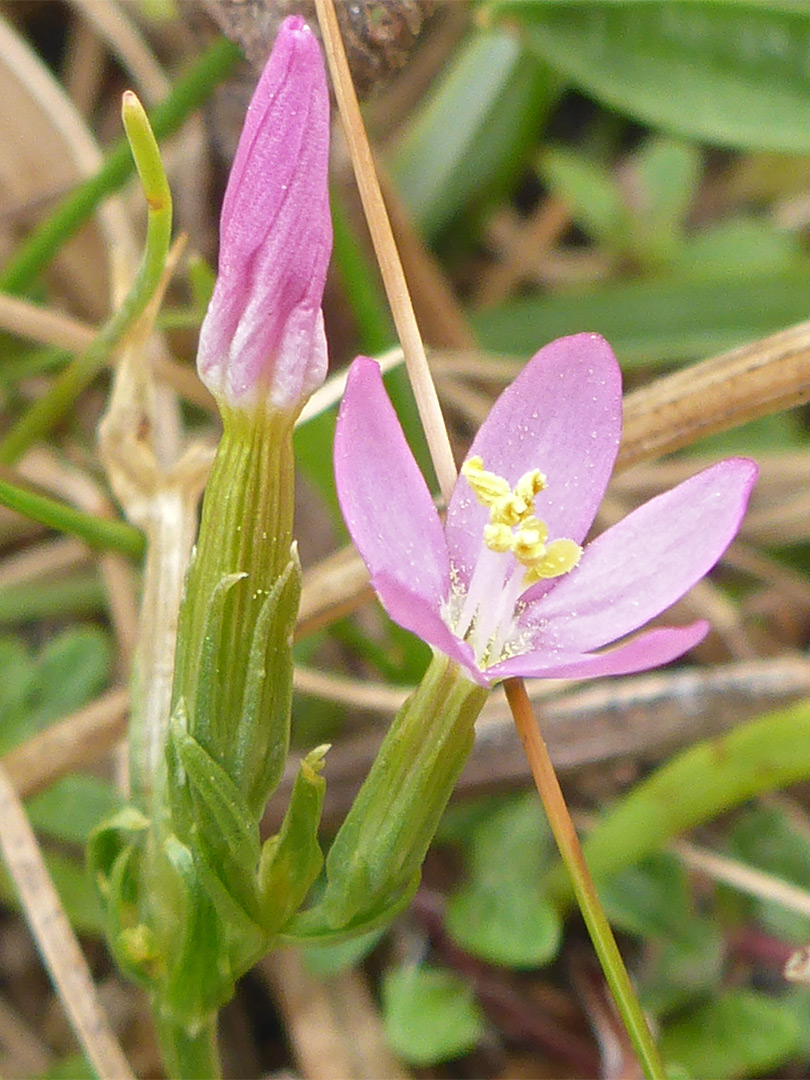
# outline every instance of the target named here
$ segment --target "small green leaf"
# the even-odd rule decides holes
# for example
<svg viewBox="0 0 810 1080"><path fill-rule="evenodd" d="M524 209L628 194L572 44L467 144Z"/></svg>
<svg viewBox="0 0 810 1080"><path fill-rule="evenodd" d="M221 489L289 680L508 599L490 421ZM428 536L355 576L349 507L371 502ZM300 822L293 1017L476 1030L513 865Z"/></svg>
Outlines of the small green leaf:
<svg viewBox="0 0 810 1080"><path fill-rule="evenodd" d="M795 234L777 229L768 221L752 217L738 217L709 226L694 234L673 263L673 272L694 281L702 279L708 283L722 279L749 279L753 276L767 276L800 272L807 265L801 243Z"/></svg>
<svg viewBox="0 0 810 1080"><path fill-rule="evenodd" d="M532 968L544 964L556 954L561 936L561 917L542 892L545 869L551 857L551 844L544 813L536 795L527 795L502 801L491 815L473 829L469 837L469 878L450 899L446 914L446 928L457 945L489 962L516 968Z"/></svg>
<svg viewBox="0 0 810 1080"><path fill-rule="evenodd" d="M695 1001L696 998L718 993L724 973L726 951L723 931L714 920L695 916L689 924L681 928L678 938L658 942L651 950L651 964L644 970L640 997L644 1006L658 1016Z"/></svg>
<svg viewBox="0 0 810 1080"><path fill-rule="evenodd" d="M605 813L583 843L583 851L596 881L631 865L660 848L678 834L715 817L759 793L776 790L810 777L810 703L802 702L790 708L773 711L718 738L705 741L684 750L636 786ZM570 884L561 868L555 867L548 887L561 902L570 898Z"/></svg>
<svg viewBox="0 0 810 1080"><path fill-rule="evenodd" d="M600 882L599 894L610 922L625 932L641 937L664 939L685 936L695 915L686 873L680 861L672 854L658 853Z"/></svg>
<svg viewBox="0 0 810 1080"><path fill-rule="evenodd" d="M788 1008L762 994L744 990L733 991L709 1001L685 1016L665 1026L660 1042L662 1054L669 1063L683 1067L691 1077L739 1077L767 1074L794 1056L799 1044L799 1025L797 1019Z"/></svg>
<svg viewBox="0 0 810 1080"><path fill-rule="evenodd" d="M0 685L0 753L5 753L54 721L83 706L103 689L109 678L111 659L111 648L108 634L99 629L88 627L67 630L51 639L35 658L31 656L22 642L10 637L0 639L0 671L4 672Z"/></svg>
<svg viewBox="0 0 810 1080"><path fill-rule="evenodd" d="M97 1074L83 1054L74 1054L59 1061L52 1065L43 1073L39 1074L37 1080L97 1080Z"/></svg>
<svg viewBox="0 0 810 1080"><path fill-rule="evenodd" d="M459 976L439 969L409 965L388 970L382 988L384 1028L389 1042L399 1057L415 1067L423 1067L458 1057L472 1050L484 1035L485 1023L471 988Z"/></svg>
<svg viewBox="0 0 810 1080"><path fill-rule="evenodd" d="M229 594L247 578L247 572L238 572L225 575L216 582L209 595L205 597L204 626L198 655L193 665L196 676L193 723L196 737L204 743L212 742L215 736L218 683L227 667L223 662L221 643L222 639L225 607ZM181 669L179 658L176 662L176 669ZM185 643L178 644L178 650Z"/></svg>
<svg viewBox="0 0 810 1080"><path fill-rule="evenodd" d="M627 221L627 212L614 179L603 165L563 147L553 147L543 154L540 165L541 174L553 193L565 203L574 221L593 239L608 246L618 246L624 238Z"/></svg>
<svg viewBox="0 0 810 1080"><path fill-rule="evenodd" d="M26 807L31 822L38 831L58 839L79 844L85 844L91 832L107 817L120 809L122 801L120 793L113 785L99 777L83 775L66 775L45 791L29 800Z"/></svg>
<svg viewBox="0 0 810 1080"><path fill-rule="evenodd" d="M57 851L47 851L44 856L47 869L56 888L69 921L77 932L98 936L104 933L104 917L98 897L87 874L83 862ZM17 908L19 904L17 892L4 866L0 866L0 899L5 903Z"/></svg>
<svg viewBox="0 0 810 1080"><path fill-rule="evenodd" d="M753 867L783 879L806 890L810 888L810 841L800 828L796 828L785 813L779 807L757 806L747 810L734 827L730 840L731 853ZM806 943L810 934L807 917L787 910L781 905L771 901L751 898L749 903L751 908L769 932L798 946Z"/></svg>
<svg viewBox="0 0 810 1080"><path fill-rule="evenodd" d="M161 890L160 894L161 918L155 928L162 936L162 952L167 956L166 973L159 996L162 1008L177 1020L192 1029L208 1019L211 1013L233 997L234 982L225 930L214 906L196 871L192 852L175 837L169 836L163 840L164 868L161 873Z"/></svg>

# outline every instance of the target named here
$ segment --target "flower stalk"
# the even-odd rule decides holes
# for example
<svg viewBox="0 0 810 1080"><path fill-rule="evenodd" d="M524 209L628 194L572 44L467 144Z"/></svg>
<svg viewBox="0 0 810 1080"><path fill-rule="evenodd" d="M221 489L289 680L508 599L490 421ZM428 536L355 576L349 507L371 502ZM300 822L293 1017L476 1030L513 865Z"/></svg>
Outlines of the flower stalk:
<svg viewBox="0 0 810 1080"><path fill-rule="evenodd" d="M523 680L514 678L504 681L505 693L558 849L570 876L576 899L615 1002L648 1080L666 1080L667 1073L620 953L585 859L545 742L535 718Z"/></svg>

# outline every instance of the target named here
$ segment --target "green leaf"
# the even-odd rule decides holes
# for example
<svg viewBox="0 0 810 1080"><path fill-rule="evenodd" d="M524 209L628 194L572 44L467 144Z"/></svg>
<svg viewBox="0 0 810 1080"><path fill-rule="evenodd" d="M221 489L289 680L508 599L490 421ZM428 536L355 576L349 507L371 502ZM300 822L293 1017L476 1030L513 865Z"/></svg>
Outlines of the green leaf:
<svg viewBox="0 0 810 1080"><path fill-rule="evenodd" d="M83 706L103 689L110 676L112 652L109 636L101 629L87 627L67 630L49 642L40 653L37 662L37 690L31 708L32 723L39 729Z"/></svg>
<svg viewBox="0 0 810 1080"><path fill-rule="evenodd" d="M588 865L597 881L635 863L657 850L678 834L714 818L755 795L788 786L810 776L810 703L802 702L790 708L773 711L718 738L704 741L683 751L637 785L603 815L582 846ZM564 902L571 898L570 884L561 868L555 867L549 886L552 895Z"/></svg>
<svg viewBox="0 0 810 1080"><path fill-rule="evenodd" d="M383 980L382 991L384 1028L389 1042L398 1056L411 1065L422 1067L461 1056L473 1049L483 1036L485 1029L483 1018L471 988L459 977L452 973L433 968L408 965L388 970Z"/></svg>
<svg viewBox="0 0 810 1080"><path fill-rule="evenodd" d="M113 785L101 778L89 775L67 775L47 789L27 802L26 809L32 824L38 831L54 838L85 845L90 834L107 817L122 807L121 795Z"/></svg>
<svg viewBox="0 0 810 1080"><path fill-rule="evenodd" d="M709 1001L686 1016L666 1026L660 1040L661 1053L670 1064L682 1066L692 1077L737 1077L766 1074L791 1058L796 1052L799 1042L799 1022L789 1009L762 994L744 990L733 991Z"/></svg>
<svg viewBox="0 0 810 1080"><path fill-rule="evenodd" d="M801 244L796 234L778 230L768 221L750 217L737 217L707 227L690 237L688 244L682 249L672 267L674 272L694 281L702 278L711 289L711 283L719 279L765 277L782 274L800 273L807 263Z"/></svg>
<svg viewBox="0 0 810 1080"><path fill-rule="evenodd" d="M97 1074L83 1054L76 1054L62 1059L49 1067L44 1073L39 1074L38 1080L97 1080Z"/></svg>
<svg viewBox="0 0 810 1080"><path fill-rule="evenodd" d="M71 924L77 932L98 936L103 934L104 918L99 899L92 885L83 862L56 851L46 851L44 855L47 868ZM19 907L18 895L4 865L0 869L0 899L15 909Z"/></svg>
<svg viewBox="0 0 810 1080"><path fill-rule="evenodd" d="M810 152L810 73L806 64L810 43L810 13L806 8L748 2L671 0L623 2L524 2L495 5L495 10L524 23L531 48L555 70L606 105L668 131L723 146L749 150L765 149L802 153Z"/></svg>
<svg viewBox="0 0 810 1080"><path fill-rule="evenodd" d="M133 558L139 558L143 555L146 544L143 531L123 521L106 519L78 509L29 487L13 482L9 477L16 474L0 476L0 504L5 506L31 519L63 533L76 536L96 548L118 551Z"/></svg>
<svg viewBox="0 0 810 1080"><path fill-rule="evenodd" d="M723 978L726 953L723 930L711 919L697 916L686 926L682 927L678 938L657 943L652 952L652 963L644 973L640 990L643 1006L658 1016L710 994L716 994Z"/></svg>
<svg viewBox="0 0 810 1080"><path fill-rule="evenodd" d="M474 827L468 838L469 878L452 896L447 907L445 925L453 940L465 950L492 963L518 968L532 968L544 964L556 954L561 936L561 917L544 895L542 889L545 869L551 857L551 843L544 813L537 797L531 794L500 801L491 815Z"/></svg>
<svg viewBox="0 0 810 1080"><path fill-rule="evenodd" d="M605 166L578 153L562 148L549 150L541 159L541 171L549 187L568 207L575 222L588 234L619 256L628 255L655 268L665 265L679 255L683 245L682 226L697 187L700 171L700 157L695 147L666 138L652 138L626 162L620 173L609 171Z"/></svg>
<svg viewBox="0 0 810 1080"><path fill-rule="evenodd" d="M618 245L625 227L627 215L616 183L604 165L563 147L553 147L542 156L540 167L543 178L553 193L565 203L575 223L594 239L609 246Z"/></svg>
<svg viewBox="0 0 810 1080"><path fill-rule="evenodd" d="M695 915L686 872L678 859L669 853L658 853L600 882L599 895L611 924L638 937L665 939L685 936Z"/></svg>
<svg viewBox="0 0 810 1080"><path fill-rule="evenodd" d="M165 870L161 875L161 891L162 917L155 929L163 935L163 952L166 956L166 975L159 996L161 1007L178 1021L193 1029L210 1017L211 1013L233 997L234 979L225 932L215 907L197 874L192 853L175 837L169 836L164 839Z"/></svg>
<svg viewBox="0 0 810 1080"><path fill-rule="evenodd" d="M4 753L56 720L83 706L103 689L110 675L111 649L108 635L100 629L87 627L67 630L51 639L34 658L20 640L8 637L0 639L0 671L4 672L0 685L0 753Z"/></svg>
<svg viewBox="0 0 810 1080"><path fill-rule="evenodd" d="M516 35L500 29L475 32L462 46L445 75L400 138L391 167L400 192L419 226L429 236L435 235L455 217L496 190L502 190L520 171L526 154L556 98L558 90L547 68L522 50Z"/></svg>
<svg viewBox="0 0 810 1080"><path fill-rule="evenodd" d="M677 274L663 279L609 285L545 298L521 298L473 316L472 323L481 344L492 351L527 358L553 338L585 330L601 333L610 341L624 369L699 358L729 349L807 318L810 277L808 270L803 269L714 279L690 281Z"/></svg>
<svg viewBox="0 0 810 1080"><path fill-rule="evenodd" d="M736 824L730 838L731 853L749 865L783 879L806 890L810 888L810 839L777 807L756 806L747 810ZM749 906L769 932L798 946L806 943L808 936L808 919L772 901L750 898Z"/></svg>

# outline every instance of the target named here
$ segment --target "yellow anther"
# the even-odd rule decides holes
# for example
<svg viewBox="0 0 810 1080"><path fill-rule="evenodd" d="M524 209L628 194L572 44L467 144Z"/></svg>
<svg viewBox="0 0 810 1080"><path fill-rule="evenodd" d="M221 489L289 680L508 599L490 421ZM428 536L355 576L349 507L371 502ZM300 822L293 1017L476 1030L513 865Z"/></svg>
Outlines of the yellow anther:
<svg viewBox="0 0 810 1080"><path fill-rule="evenodd" d="M579 564L582 553L582 547L570 539L557 539L548 545L542 558L534 565L529 568L524 579L527 585L546 579L554 578L567 573Z"/></svg>
<svg viewBox="0 0 810 1080"><path fill-rule="evenodd" d="M527 512L528 508L524 499L510 491L490 504L490 521L494 524L500 524L511 526L519 524Z"/></svg>
<svg viewBox="0 0 810 1080"><path fill-rule="evenodd" d="M525 585L545 579L558 577L573 569L579 562L582 552L579 545L569 539L560 539L547 544L548 526L534 515L534 497L546 487L546 476L537 468L523 474L512 489L507 480L485 469L480 455L468 459L461 469L479 503L490 510L489 523L484 526L484 540L486 547L495 552L504 553L511 551L518 562L526 568Z"/></svg>
<svg viewBox="0 0 810 1080"><path fill-rule="evenodd" d="M521 523L521 529L536 531L540 534L540 542L546 544L548 537L548 525L533 515L527 515Z"/></svg>
<svg viewBox="0 0 810 1080"><path fill-rule="evenodd" d="M513 536L512 550L518 562L530 568L537 564L545 557L546 551L545 541L547 536L547 531L546 527L538 528L527 528L524 523ZM537 522L538 526L542 526L542 522Z"/></svg>
<svg viewBox="0 0 810 1080"><path fill-rule="evenodd" d="M546 488L546 477L538 468L526 473L520 478L515 486L514 491L515 495L523 500L527 505L528 509L531 509L534 497Z"/></svg>
<svg viewBox="0 0 810 1080"><path fill-rule="evenodd" d="M511 489L509 483L503 478L496 474L483 469L483 461L480 455L469 459L462 465L461 472L468 482L479 502L486 507L492 507L495 502L505 496L511 496Z"/></svg>
<svg viewBox="0 0 810 1080"><path fill-rule="evenodd" d="M493 524L491 523L484 526L484 540L486 545L490 550L498 552L505 552L511 550L513 537L511 528L507 524L499 523Z"/></svg>

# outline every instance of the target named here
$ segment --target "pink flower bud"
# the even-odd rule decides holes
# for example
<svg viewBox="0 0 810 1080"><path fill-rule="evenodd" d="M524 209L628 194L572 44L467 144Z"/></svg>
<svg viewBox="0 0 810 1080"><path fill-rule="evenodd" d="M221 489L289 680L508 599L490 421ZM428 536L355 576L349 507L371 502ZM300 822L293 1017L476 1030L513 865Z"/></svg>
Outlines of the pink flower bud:
<svg viewBox="0 0 810 1080"><path fill-rule="evenodd" d="M198 357L199 376L223 406L248 410L259 406L296 412L326 375L327 353L321 305L332 240L328 195L329 99L321 51L314 35L300 16L285 19L248 110L222 205L218 278L200 334Z"/></svg>

